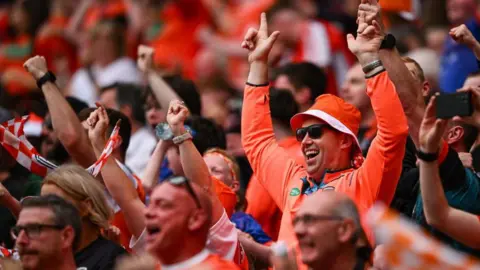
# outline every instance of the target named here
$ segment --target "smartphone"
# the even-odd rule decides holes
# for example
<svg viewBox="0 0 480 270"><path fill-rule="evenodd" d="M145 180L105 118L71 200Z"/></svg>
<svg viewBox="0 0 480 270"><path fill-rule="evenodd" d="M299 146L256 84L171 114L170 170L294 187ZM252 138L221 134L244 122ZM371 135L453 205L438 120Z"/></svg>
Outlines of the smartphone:
<svg viewBox="0 0 480 270"><path fill-rule="evenodd" d="M455 116L465 117L473 115L472 93L470 92L457 92L459 93L447 94L442 94L436 97L437 104L436 105L436 114L437 118L444 119L449 119Z"/></svg>

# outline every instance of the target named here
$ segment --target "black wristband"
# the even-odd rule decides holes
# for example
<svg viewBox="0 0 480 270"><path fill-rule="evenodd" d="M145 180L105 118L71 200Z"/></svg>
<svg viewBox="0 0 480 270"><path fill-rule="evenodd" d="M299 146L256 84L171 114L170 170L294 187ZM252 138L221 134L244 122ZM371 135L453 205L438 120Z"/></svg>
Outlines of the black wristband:
<svg viewBox="0 0 480 270"><path fill-rule="evenodd" d="M417 150L417 158L423 161L428 162L433 162L437 160L439 155L438 152L434 153L427 153L420 151L422 150Z"/></svg>
<svg viewBox="0 0 480 270"><path fill-rule="evenodd" d="M41 89L44 83L49 82L55 83L56 79L55 75L50 71L48 71L44 76L37 80L37 82L36 82L39 89Z"/></svg>
<svg viewBox="0 0 480 270"><path fill-rule="evenodd" d="M246 81L246 85L254 87L264 87L269 86L269 83L268 82L263 84L254 84L247 82Z"/></svg>

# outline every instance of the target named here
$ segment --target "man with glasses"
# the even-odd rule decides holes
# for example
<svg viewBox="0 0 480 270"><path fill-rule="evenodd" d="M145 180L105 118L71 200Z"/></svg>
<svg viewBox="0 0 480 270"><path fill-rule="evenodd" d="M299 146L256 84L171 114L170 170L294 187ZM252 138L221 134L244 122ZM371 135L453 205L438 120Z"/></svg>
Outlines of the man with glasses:
<svg viewBox="0 0 480 270"><path fill-rule="evenodd" d="M41 270L45 269L54 270L72 270L76 269L73 252L79 244L81 229L81 219L77 209L72 205L59 197L54 195L49 195L40 197L32 197L27 199L22 202L22 208L16 226L12 228L11 232L12 236L16 241L16 246L19 252L23 268L26 270Z"/></svg>
<svg viewBox="0 0 480 270"><path fill-rule="evenodd" d="M304 199L315 192L331 190L346 193L353 198L362 214L378 200L390 205L400 176L408 131L407 120L394 86L378 56L384 37L380 32L378 23L367 24L364 17L360 17L357 38L352 35L347 36L349 48L357 57L367 80L367 90L378 124L378 132L370 147L367 157L364 161L357 137L361 116L359 111L352 105L333 95L322 95L317 98L313 106L305 112L298 114L291 119L291 126L295 131L305 159L306 166L301 166L279 146L276 141L270 117L269 96L268 59L270 51L280 33L274 32L269 35L265 13L263 14L259 30L249 28L242 45L249 53L250 70L245 90L242 114L242 140L245 151L255 173L283 212L279 239L295 247L297 242L292 223L295 214ZM307 268L303 264L301 269Z"/></svg>
<svg viewBox="0 0 480 270"><path fill-rule="evenodd" d="M298 240L302 258L302 261L312 269L329 269L333 270L352 269L365 269L365 265L368 261L372 251L362 229L358 210L354 203L347 195L336 192L320 192L306 198L300 207L293 221L294 230Z"/></svg>
<svg viewBox="0 0 480 270"><path fill-rule="evenodd" d="M207 250L206 245L209 235L212 222L212 205L210 197L197 185L188 181L184 176L170 178L155 188L152 194L150 203L147 207L145 214L146 235L145 239L146 245L146 250L160 261L162 269L205 269L235 269L240 269L233 262L224 260L220 256L212 254Z"/></svg>

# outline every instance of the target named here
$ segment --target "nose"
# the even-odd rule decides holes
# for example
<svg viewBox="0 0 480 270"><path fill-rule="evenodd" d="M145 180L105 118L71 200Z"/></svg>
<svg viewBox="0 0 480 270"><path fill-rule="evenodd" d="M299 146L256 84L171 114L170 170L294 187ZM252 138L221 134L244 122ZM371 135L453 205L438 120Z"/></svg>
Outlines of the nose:
<svg viewBox="0 0 480 270"><path fill-rule="evenodd" d="M27 235L23 229L19 234L17 238L16 239L16 243L17 245L21 245L23 246L27 244L28 244L29 240L29 239Z"/></svg>
<svg viewBox="0 0 480 270"><path fill-rule="evenodd" d="M308 133L307 131L307 133L303 139L301 143L303 145L311 145L313 142Z"/></svg>
<svg viewBox="0 0 480 270"><path fill-rule="evenodd" d="M299 221L294 226L294 231L298 239L301 239L306 234L306 230L305 226L303 222Z"/></svg>

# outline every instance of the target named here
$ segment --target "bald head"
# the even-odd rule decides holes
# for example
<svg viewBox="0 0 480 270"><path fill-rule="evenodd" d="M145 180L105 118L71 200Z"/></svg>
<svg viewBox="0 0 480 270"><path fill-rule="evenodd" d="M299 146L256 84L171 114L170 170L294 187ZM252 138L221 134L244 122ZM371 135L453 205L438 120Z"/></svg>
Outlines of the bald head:
<svg viewBox="0 0 480 270"><path fill-rule="evenodd" d="M352 199L347 195L343 193L330 191L325 191L323 192L318 192L313 195L306 198L303 203L301 207L310 210L316 210L318 213L335 215L344 218L349 218L354 220L356 226L360 227L360 218L357 207Z"/></svg>

